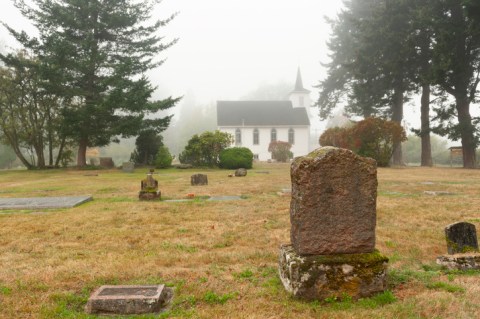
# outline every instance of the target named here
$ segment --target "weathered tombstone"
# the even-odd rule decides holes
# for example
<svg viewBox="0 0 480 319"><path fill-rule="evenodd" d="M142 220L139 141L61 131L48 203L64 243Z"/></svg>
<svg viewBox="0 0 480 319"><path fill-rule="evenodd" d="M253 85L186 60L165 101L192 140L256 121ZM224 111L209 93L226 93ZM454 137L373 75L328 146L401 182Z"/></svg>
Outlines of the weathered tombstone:
<svg viewBox="0 0 480 319"><path fill-rule="evenodd" d="M240 168L235 171L235 176L238 177L243 177L247 175L247 170L244 168Z"/></svg>
<svg viewBox="0 0 480 319"><path fill-rule="evenodd" d="M445 233L447 244L447 248L448 254L464 253L471 252L478 252L478 243L475 225L465 222L459 222L447 226L445 229Z"/></svg>
<svg viewBox="0 0 480 319"><path fill-rule="evenodd" d="M296 158L291 166L292 197L290 209L291 231L291 245L282 245L280 249L279 274L285 288L296 297L309 300L323 300L330 297L342 298L346 295L356 299L373 295L386 289L386 274L388 259L375 250L376 203L377 189L376 163L373 159L361 157L348 150L331 147L322 147L303 157Z"/></svg>
<svg viewBox="0 0 480 319"><path fill-rule="evenodd" d="M124 162L122 165L122 171L126 173L133 173L134 171L134 163L130 162Z"/></svg>
<svg viewBox="0 0 480 319"><path fill-rule="evenodd" d="M112 168L114 167L114 163L111 157L100 157L100 166L106 168Z"/></svg>
<svg viewBox="0 0 480 319"><path fill-rule="evenodd" d="M195 174L191 176L191 184L192 186L203 185L208 185L208 179L207 175L203 174Z"/></svg>
<svg viewBox="0 0 480 319"><path fill-rule="evenodd" d="M85 307L85 311L90 314L111 315L124 315L139 314L154 313L162 311L172 298L173 292L171 288L168 288L163 285L145 285L119 286L105 285L96 290L89 299Z"/></svg>
<svg viewBox="0 0 480 319"><path fill-rule="evenodd" d="M141 190L139 193L139 199L142 200L153 200L160 199L161 197L161 193L158 189L158 181L153 178L154 170L150 169L149 173L147 173L147 175L146 179L142 180L141 183Z"/></svg>
<svg viewBox="0 0 480 319"><path fill-rule="evenodd" d="M437 264L444 266L450 269L458 269L462 270L471 269L480 269L480 258L477 235L475 225L465 222L459 222L449 225L445 229L445 234L447 245L447 249L448 255L437 257Z"/></svg>

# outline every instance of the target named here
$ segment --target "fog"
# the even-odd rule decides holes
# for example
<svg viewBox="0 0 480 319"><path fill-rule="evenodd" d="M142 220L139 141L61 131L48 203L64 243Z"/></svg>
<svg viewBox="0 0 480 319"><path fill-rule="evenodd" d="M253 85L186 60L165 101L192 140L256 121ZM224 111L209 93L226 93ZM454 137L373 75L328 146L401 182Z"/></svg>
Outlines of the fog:
<svg viewBox="0 0 480 319"><path fill-rule="evenodd" d="M323 19L323 15L334 16L341 6L341 0L325 1L301 0L206 0L202 1L188 0L163 0L153 13L153 17L163 19L174 13L179 13L172 22L160 31L166 42L178 38L178 43L160 54L160 59L167 58L164 64L150 73L150 80L159 87L156 93L157 97L172 96L182 96L189 92L193 93L200 104L221 99L238 99L266 83L288 82L293 84L296 75L297 65L301 68L305 87L310 90L325 74L319 63L326 58L325 42L328 38L329 28ZM22 16L9 0L1 0L0 20L17 29L23 29L30 33L34 30ZM0 41L14 47L14 42L3 27L0 34Z"/></svg>
<svg viewBox="0 0 480 319"><path fill-rule="evenodd" d="M323 17L327 16L333 19L342 7L342 0L319 1L309 0L206 0L202 1L188 0L163 0L152 13L153 18L164 19L177 12L176 17L160 31L166 43L178 38L177 43L167 50L160 53L158 59L165 59L164 64L149 73L149 78L156 87L155 98L184 96L184 100L174 109L175 115L173 125L179 125L180 112L196 107L211 107L218 100L233 100L279 93L267 91L284 90L290 86L293 89L297 68L301 69L304 87L312 91L311 96L313 102L318 96L318 90L313 87L325 76L325 70L320 64L329 61L326 46L331 30ZM0 20L19 30L24 30L31 34L35 32L34 28L23 18L10 0L1 0ZM409 128L419 126L419 111L406 104L405 110L406 122ZM0 46L6 45L8 49L15 48L16 44L4 28L0 28ZM326 121L316 123L320 130L325 127ZM170 131L165 135L176 135ZM206 116L211 116L212 112L207 112Z"/></svg>

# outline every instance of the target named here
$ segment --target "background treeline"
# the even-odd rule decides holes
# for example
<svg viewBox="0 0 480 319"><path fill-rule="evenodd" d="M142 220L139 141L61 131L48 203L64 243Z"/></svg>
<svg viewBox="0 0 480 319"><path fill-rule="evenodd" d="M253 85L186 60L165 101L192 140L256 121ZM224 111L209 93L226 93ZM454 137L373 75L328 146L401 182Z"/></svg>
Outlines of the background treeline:
<svg viewBox="0 0 480 319"><path fill-rule="evenodd" d="M471 108L478 100L478 85L480 81L480 3L475 0L347 0L343 11L330 21L333 30L328 46L331 52L329 61L326 65L329 75L317 85L320 93L317 103L322 118L327 118L337 106L343 105L347 114L365 117L383 117L402 124L404 105L413 95L421 94L421 128L415 132L421 139L421 166L432 166L432 143L429 133L433 132L455 141L460 141L463 148L463 163L466 168L476 168L476 148L479 142L479 118L471 115ZM401 143L394 145L393 164L403 164Z"/></svg>

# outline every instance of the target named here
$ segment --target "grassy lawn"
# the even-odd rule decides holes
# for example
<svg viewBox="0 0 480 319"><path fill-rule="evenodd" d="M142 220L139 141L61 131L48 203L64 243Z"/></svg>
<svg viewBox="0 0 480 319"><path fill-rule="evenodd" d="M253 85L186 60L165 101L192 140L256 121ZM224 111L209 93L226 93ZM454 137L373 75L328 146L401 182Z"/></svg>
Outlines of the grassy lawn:
<svg viewBox="0 0 480 319"><path fill-rule="evenodd" d="M289 197L277 195L282 189L290 187L289 165L283 164L258 164L243 178L228 178L229 170L160 170L156 176L164 199L182 199L190 192L198 196L241 195L244 200L209 202L200 199L189 202L139 202L137 198L141 180L147 171L138 169L132 175L117 170L81 171L71 170L31 171L0 171L0 197L27 197L79 195L93 195L94 201L71 209L19 211L0 211L0 318L95 318L84 314L83 308L91 292L101 284L165 284L175 288L175 295L171 309L162 315L134 317L139 318L443 318L480 318L480 272L463 273L443 271L435 265L435 258L447 252L442 228L455 221L470 221L480 229L480 170L467 170L452 168L412 168L378 169L377 232L377 249L390 258L389 271L389 291L376 297L357 301L304 302L293 299L284 291L277 274L278 245L289 242ZM209 186L190 186L190 176L196 173L208 174ZM423 191L449 191L450 195L438 196L426 195Z"/></svg>

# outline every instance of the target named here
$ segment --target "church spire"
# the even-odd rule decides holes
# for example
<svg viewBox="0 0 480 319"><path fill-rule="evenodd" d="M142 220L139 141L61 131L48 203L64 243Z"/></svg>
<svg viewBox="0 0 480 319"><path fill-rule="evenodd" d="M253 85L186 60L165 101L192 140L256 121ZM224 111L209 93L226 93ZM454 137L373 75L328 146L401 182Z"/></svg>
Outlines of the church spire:
<svg viewBox="0 0 480 319"><path fill-rule="evenodd" d="M291 92L301 92L308 93L311 92L303 87L303 83L301 74L300 67L298 67L297 71L297 75L294 90Z"/></svg>
<svg viewBox="0 0 480 319"><path fill-rule="evenodd" d="M297 74L295 86L294 90L297 91L302 91L304 90L303 85L303 83L301 75L300 67L298 67L297 72Z"/></svg>

